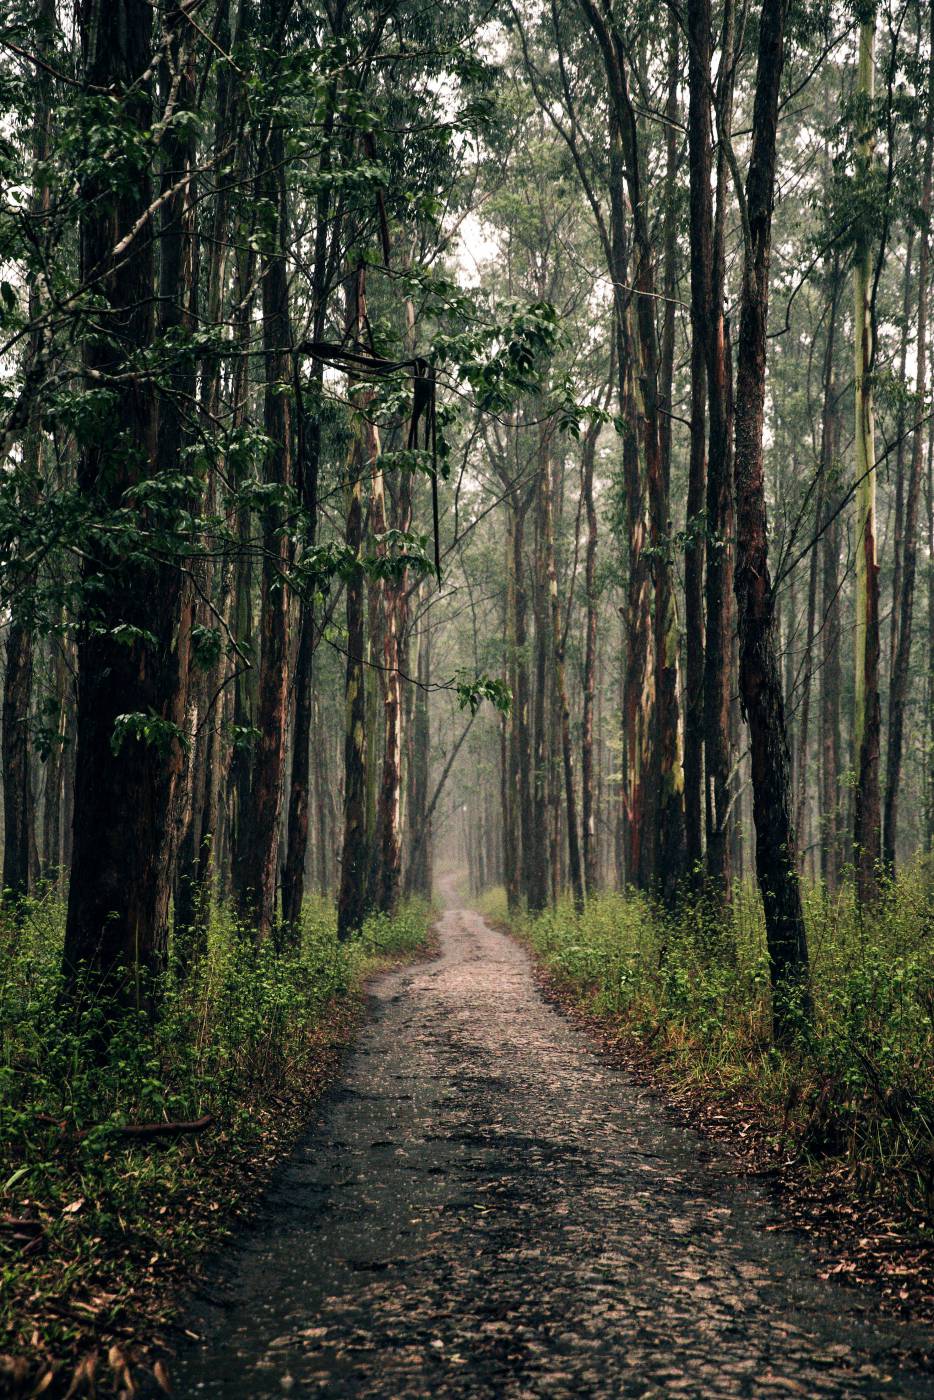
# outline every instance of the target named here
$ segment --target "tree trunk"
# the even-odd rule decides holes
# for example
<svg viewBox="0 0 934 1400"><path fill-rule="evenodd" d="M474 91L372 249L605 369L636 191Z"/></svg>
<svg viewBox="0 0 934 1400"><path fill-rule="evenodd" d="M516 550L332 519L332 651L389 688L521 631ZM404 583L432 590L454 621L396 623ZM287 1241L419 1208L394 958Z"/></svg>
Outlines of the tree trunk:
<svg viewBox="0 0 934 1400"><path fill-rule="evenodd" d="M896 419L896 442L894 472L895 487L894 526L894 545L892 553L892 608L889 632L889 676L894 675L898 633L898 613L901 594L902 554L904 539L904 469L906 429L906 404L900 399ZM907 385L908 380L907 360L911 330L913 273L913 259L916 235L915 228L908 229L904 268L902 312L903 318L900 334L898 377L900 384Z"/></svg>
<svg viewBox="0 0 934 1400"><path fill-rule="evenodd" d="M695 879L703 864L704 707L704 573L706 522L705 513L706 468L707 339L713 301L713 209L711 185L711 15L710 0L687 0L689 106L688 123L690 227L691 335L691 428L684 570L685 612L685 794L686 862L690 878Z"/></svg>
<svg viewBox="0 0 934 1400"><path fill-rule="evenodd" d="M54 707L52 717L55 735L46 764L46 785L44 807L42 875L58 885L62 877L64 864L63 832L64 828L65 774L65 749L67 741L71 690L67 655L68 639L64 638L52 638L50 662Z"/></svg>
<svg viewBox="0 0 934 1400"><path fill-rule="evenodd" d="M705 593L706 635L704 690L706 870L711 889L725 903L730 897L732 874L730 815L733 810L731 780L734 750L731 727L735 669L733 665L734 635L733 583L734 550L732 349L725 307L727 212L730 178L725 155L725 143L731 139L733 96L733 3L727 0L723 20L723 39L717 95L718 154L716 183L717 201L712 234L710 310L704 325L709 409L709 443L706 491L707 541Z"/></svg>
<svg viewBox="0 0 934 1400"><path fill-rule="evenodd" d="M195 212L190 184L177 188L181 171L192 179L196 156L194 126L180 123L170 125L162 138L160 186L159 335L169 340L174 336L192 334L197 320L197 260L195 256ZM196 921L197 869L208 744L204 716L208 700L208 671L190 651L188 672L184 679L186 752L183 772L176 791L172 819L166 835L166 865L174 871L174 926L178 947L173 941L173 954L176 958ZM160 416L158 441L159 469L167 475L178 469L188 438L184 409L194 398L196 387L195 361L185 355L170 369L171 399ZM175 102L179 115L192 112L196 101L195 75L192 55L187 51L184 31L176 30L159 67L159 80L163 103ZM210 597L213 565L209 559L193 560L182 590L182 627L189 632L196 621L208 623L211 615L197 599L195 582L202 599ZM213 486L209 482L203 495L208 511L213 505Z"/></svg>
<svg viewBox="0 0 934 1400"><path fill-rule="evenodd" d="M270 504L260 513L263 554L258 622L261 641L256 717L257 735L253 755L248 814L240 813L245 839L238 901L242 912L255 922L255 937L260 943L272 934L276 913L276 889L288 710L289 650L288 643L290 591L285 580L289 564L289 546L282 505ZM273 123L263 146L258 184L260 193L276 209L276 249L261 258L265 379L264 396L264 429L268 439L266 479L270 485L287 488L293 481L293 424L291 330L285 251L289 233L287 201L284 173L284 130Z"/></svg>
<svg viewBox="0 0 934 1400"><path fill-rule="evenodd" d="M366 694L364 668L365 646L365 586L362 567L358 567L346 583L347 652L345 686L343 834L338 909L338 936L343 940L361 927L367 911L367 891L369 860L366 812L367 732L366 727ZM362 472L362 445L358 443L354 452L346 525L346 543L355 558L360 559L363 539Z"/></svg>
<svg viewBox="0 0 934 1400"><path fill-rule="evenodd" d="M814 522L817 530L821 529L826 512L826 503L832 496L836 434L836 381L834 367L838 287L838 261L835 257L832 274L831 301L824 354L823 393L821 436L820 476L815 507ZM810 553L805 647L803 660L801 682L803 686L798 735L799 753L797 769L796 831L803 831L805 809L809 780L807 763L813 651L815 642L819 564L819 550L816 542Z"/></svg>
<svg viewBox="0 0 934 1400"><path fill-rule="evenodd" d="M36 576L31 570L22 580L22 596L13 595L5 652L0 749L3 771L4 837L2 882L3 896L17 900L31 891L32 855L35 844L35 806L29 759L29 726L34 664L34 639L28 601ZM29 509L38 497L43 466L43 429L34 411L24 434L21 462L17 469L24 508ZM34 78L35 108L32 154L39 169L48 157L51 113L50 76L42 64L37 65ZM36 16L36 49L50 52L54 44L55 0L39 0ZM58 826L57 807L62 754L54 745L48 759L47 777L52 786L56 808L54 823ZM43 178L30 199L32 212L40 218L49 208L49 189ZM30 320L37 320L42 310L36 284L30 283L28 298ZM27 364L36 362L41 352L41 336L33 332L27 344Z"/></svg>
<svg viewBox="0 0 934 1400"><path fill-rule="evenodd" d="M930 432L928 439L927 488L928 519L927 523L928 539L928 569L927 573L928 591L927 647L928 663L927 669L928 727L928 761L927 765L928 793L926 844L928 852L934 851L934 432Z"/></svg>
<svg viewBox="0 0 934 1400"><path fill-rule="evenodd" d="M404 590L405 578L398 582L384 577L378 580L375 594L381 627L381 655L377 658L375 646L373 652L383 698L383 754L377 800L373 893L375 905L384 913L393 913L398 903L401 878L400 805L402 779L402 719L400 662L400 583ZM389 528L384 477L380 463L381 446L376 425L365 420L363 428L370 467L370 530L376 541L376 555L386 556L386 546L380 539Z"/></svg>
<svg viewBox="0 0 934 1400"><path fill-rule="evenodd" d="M532 786L533 757L531 731L528 619L528 595L525 569L524 546L525 522L529 498L525 493L517 504L514 518L513 541L515 604L515 666L516 682L514 711L518 774L518 798L520 825L522 888L527 904L531 899L536 817L533 807Z"/></svg>
<svg viewBox="0 0 934 1400"><path fill-rule="evenodd" d="M673 10L669 17L669 41L665 218L663 285L664 295L663 331L660 349L657 419L658 449L656 467L652 452L647 453L654 553L655 587L656 749L658 808L656 882L666 908L673 909L681 890L685 869L684 783L680 688L680 642L670 517L671 409L675 339L675 298L677 287L677 228L676 187L679 143L678 132L679 25Z"/></svg>
<svg viewBox="0 0 934 1400"><path fill-rule="evenodd" d="M312 674L315 645L314 632L314 608L311 598L303 598L300 603L299 640L294 679L295 705L292 742L293 746L288 810L286 854L282 875L282 920L288 936L293 942L297 937L305 889L305 875L309 834L309 794L313 699ZM317 414L306 429L304 459L301 465L303 502L307 515L307 545L313 548L316 534L318 459L320 440Z"/></svg>
<svg viewBox="0 0 934 1400"><path fill-rule="evenodd" d="M32 689L34 643L31 630L15 609L7 634L2 711L3 796L4 806L3 896L14 901L30 893L31 854L34 838L34 803L29 761L29 720Z"/></svg>
<svg viewBox="0 0 934 1400"><path fill-rule="evenodd" d="M63 964L73 986L85 969L90 987L142 1002L149 996L140 974L158 974L164 966L170 875L162 860L174 793L182 767L181 728L185 715L184 680L187 670L187 638L179 632L182 575L175 563L136 557L100 557L92 544L83 572L85 586L78 643L77 741L72 865ZM85 341L84 362L88 375L121 376L130 356L145 352L153 341L155 293L153 241L137 236L116 260L110 251L132 230L152 202L150 169L136 165L112 193L99 178L84 187L80 231L82 277L93 277L106 308L95 314L119 329L119 343L95 334ZM81 14L87 91L122 93L121 109L130 128L144 135L152 123L151 64L152 9L142 0L94 0ZM159 407L154 388L133 381L113 389L107 437L87 443L78 462L78 489L97 513L125 507L158 459Z"/></svg>
<svg viewBox="0 0 934 1400"><path fill-rule="evenodd" d="M856 514L855 525L856 569L855 676L853 750L856 767L854 839L857 896L861 905L872 904L878 896L878 870L881 853L881 825L879 775L881 717L879 690L879 573L876 542L876 479L873 393L871 376L875 357L873 314L873 254L868 235L864 233L854 253ZM874 96L875 14L860 25L857 93L865 108L859 117L857 168L861 181L870 178L873 150L873 134L868 115Z"/></svg>
<svg viewBox="0 0 934 1400"><path fill-rule="evenodd" d="M593 897L598 885L598 839L596 825L596 814L594 746L594 711L597 659L598 598L596 584L596 562L598 538L598 525L594 497L594 469L599 423L594 423L588 430L583 441L581 465L582 493L586 513L587 533L585 552L585 590L586 608L583 680L582 751L582 827L584 882L586 897Z"/></svg>
<svg viewBox="0 0 934 1400"><path fill-rule="evenodd" d="M762 0L751 157L746 186L747 229L742 289L736 413L735 475L737 520L737 554L735 585L739 616L740 690L751 743L757 877L763 901L771 973L774 1034L781 1043L792 1038L801 1014L809 1014L808 959L791 809L788 750L781 683L775 648L775 598L768 570L766 510L762 444L766 369L767 319L771 224L774 193L778 98L783 56L785 0Z"/></svg>
<svg viewBox="0 0 934 1400"><path fill-rule="evenodd" d="M431 840L428 808L430 768L430 719L428 685L430 676L431 638L430 616L426 613L418 624L417 638L418 650L416 671L418 683L414 699L412 734L411 806L409 828L412 838L406 875L405 889L408 895L417 894L427 899L431 898Z"/></svg>
<svg viewBox="0 0 934 1400"><path fill-rule="evenodd" d="M584 906L584 881L579 838L576 795L570 727L570 711L567 691L564 634L562 624L558 586L553 513L553 492L549 467L547 462L543 481L544 499L544 541L551 614L555 701L559 728L564 779L569 873L575 909L582 913Z"/></svg>
<svg viewBox="0 0 934 1400"><path fill-rule="evenodd" d="M540 913L549 903L549 784L548 780L549 752L546 713L548 670L548 607L546 569L544 554L544 504L547 493L545 474L550 470L548 428L546 424L540 430L538 458L534 577L534 703L532 728L534 747L534 759L532 789L532 820L528 902L529 912Z"/></svg>
<svg viewBox="0 0 934 1400"><path fill-rule="evenodd" d="M914 429L911 461L904 506L901 596L893 601L893 630L898 609L897 642L891 679L884 815L883 863L889 872L894 873L897 854L898 803L910 663L914 598L917 568L917 533L924 457L925 431L920 422ZM934 11L932 7L930 15L930 43L926 137L921 210L922 220L918 275L916 413L920 418L925 412L927 382L927 305L930 268L930 236L934 150Z"/></svg>

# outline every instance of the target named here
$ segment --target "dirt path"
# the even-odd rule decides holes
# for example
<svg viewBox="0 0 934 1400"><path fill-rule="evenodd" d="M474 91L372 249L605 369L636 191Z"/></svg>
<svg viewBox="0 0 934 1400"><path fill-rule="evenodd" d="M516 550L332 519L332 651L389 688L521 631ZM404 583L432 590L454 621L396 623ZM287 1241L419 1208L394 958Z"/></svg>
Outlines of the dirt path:
<svg viewBox="0 0 934 1400"><path fill-rule="evenodd" d="M186 1320L206 1341L181 1353L172 1369L176 1395L253 1399L290 1394L385 1397L765 1397L934 1396L934 1379L905 1358L930 1346L931 1337L879 1320L870 1298L813 1279L813 1264L789 1238L768 1231L769 1205L716 1148L669 1124L662 1109L601 1059L583 1034L542 1001L522 950L472 912L452 908L442 917L440 958L386 977L374 988L374 1019L349 1058L341 1085L323 1105L319 1123L279 1179L262 1218L219 1262L208 1291Z"/></svg>

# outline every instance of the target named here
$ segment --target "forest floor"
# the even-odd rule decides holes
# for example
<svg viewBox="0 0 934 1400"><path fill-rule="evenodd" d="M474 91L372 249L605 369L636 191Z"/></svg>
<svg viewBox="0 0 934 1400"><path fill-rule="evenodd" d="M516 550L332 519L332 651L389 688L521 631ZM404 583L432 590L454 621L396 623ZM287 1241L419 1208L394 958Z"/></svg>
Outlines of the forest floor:
<svg viewBox="0 0 934 1400"><path fill-rule="evenodd" d="M322 1103L319 1120L277 1179L256 1222L216 1259L186 1317L169 1370L177 1396L273 1397L284 1393L384 1397L757 1397L932 1396L932 1333L880 1313L874 1295L816 1279L814 1257L791 1236L775 1229L775 1209L761 1183L743 1175L727 1149L687 1129L604 1053L589 1034L542 998L526 951L471 911L449 906L441 921L439 958L383 977L371 988L373 1018L347 1059L338 1085Z"/></svg>
<svg viewBox="0 0 934 1400"><path fill-rule="evenodd" d="M26 1171L36 1184L27 1201L5 1216L0 1205L0 1395L49 1396L135 1395L137 1384L151 1384L161 1396L166 1388L166 1338L203 1268L235 1230L246 1228L280 1164L286 1163L314 1120L324 1090L340 1074L344 1055L367 1013L369 979L435 953L438 945L428 908L406 907L395 921L372 921L338 964L332 939L307 933L304 963L273 961L260 971L275 982L294 1026L289 1037L266 1027L272 1066L250 1060L234 1086L241 1098L233 1107L207 1072L197 1084L215 1115L205 1132L125 1146L111 1138L88 1160L70 1140L37 1146L24 1138L31 1154L6 1184L6 1201ZM319 1004L287 999L297 979L329 976L333 992ZM235 982L210 981L208 993L242 998L247 989ZM9 1141L0 1142L0 1182L4 1175ZM0 1103L0 1125L7 1126L16 1113ZM63 1211L56 1204L56 1195L71 1202Z"/></svg>

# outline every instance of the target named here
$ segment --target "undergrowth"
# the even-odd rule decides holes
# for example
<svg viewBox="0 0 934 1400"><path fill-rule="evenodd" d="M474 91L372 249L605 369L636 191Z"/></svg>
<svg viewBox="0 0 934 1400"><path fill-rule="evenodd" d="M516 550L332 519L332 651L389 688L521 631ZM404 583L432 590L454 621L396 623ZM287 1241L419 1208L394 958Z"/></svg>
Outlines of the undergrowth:
<svg viewBox="0 0 934 1400"><path fill-rule="evenodd" d="M934 895L930 870L919 863L889 885L873 914L860 917L849 889L832 898L819 886L806 889L806 905L814 1011L813 1025L787 1053L771 1045L769 1034L769 976L761 904L754 888L740 884L727 911L701 900L684 906L675 918L666 918L642 895L603 893L591 900L582 916L567 901L535 918L510 915L508 921L527 937L552 974L570 987L584 1007L625 1027L681 1078L723 1096L756 1101L769 1119L775 1147L815 1163L832 1161L847 1170L858 1191L893 1195L930 1225L934 1217ZM503 891L492 891L485 899L486 912L507 919Z"/></svg>
<svg viewBox="0 0 934 1400"><path fill-rule="evenodd" d="M92 1011L77 1021L61 995L62 901L51 892L24 905L17 919L0 922L0 1353L29 1348L56 1354L82 1333L83 1319L104 1333L127 1313L131 1292L144 1274L154 1280L169 1263L197 1251L218 1220L235 1207L241 1185L235 1164L274 1154L285 1117L300 1119L302 1098L321 1083L325 1061L345 1034L361 978L384 958L413 952L427 938L429 907L411 902L394 919L374 915L353 941L338 943L333 909L320 899L306 903L299 948L283 953L269 944L259 949L227 911L213 914L206 953L185 981L168 974L157 995L159 1013L153 1021L144 1013L124 1018L111 1034L103 1060L99 1051L99 1017ZM197 1119L209 1114L213 1121L208 1132L133 1144L120 1130L125 1124Z"/></svg>

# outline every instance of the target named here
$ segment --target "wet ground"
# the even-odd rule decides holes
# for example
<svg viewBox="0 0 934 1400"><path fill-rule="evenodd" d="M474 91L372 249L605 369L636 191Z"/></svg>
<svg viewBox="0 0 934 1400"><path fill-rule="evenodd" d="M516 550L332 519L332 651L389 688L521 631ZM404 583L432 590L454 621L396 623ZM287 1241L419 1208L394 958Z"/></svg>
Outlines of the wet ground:
<svg viewBox="0 0 934 1400"><path fill-rule="evenodd" d="M384 977L373 989L374 1018L348 1059L340 1084L322 1104L319 1121L277 1181L259 1221L221 1256L185 1324L205 1340L181 1351L171 1368L176 1396L268 1397L290 1395L384 1397L763 1397L934 1396L934 1378L910 1358L931 1348L931 1336L880 1317L870 1297L814 1279L814 1262L794 1239L765 1230L774 1213L756 1186L738 1177L729 1156L667 1120L664 1109L605 1061L583 1033L540 998L524 951L471 912L451 907L442 918L440 958Z"/></svg>

